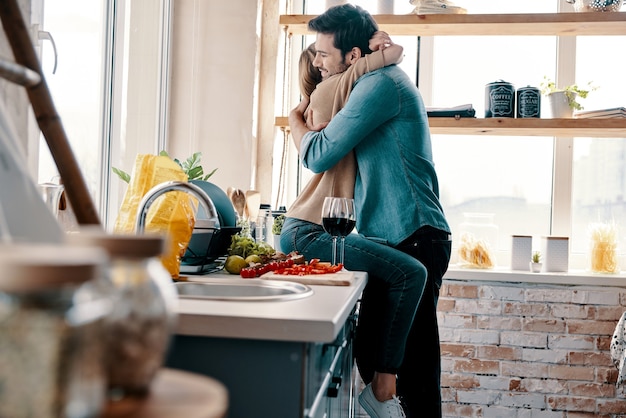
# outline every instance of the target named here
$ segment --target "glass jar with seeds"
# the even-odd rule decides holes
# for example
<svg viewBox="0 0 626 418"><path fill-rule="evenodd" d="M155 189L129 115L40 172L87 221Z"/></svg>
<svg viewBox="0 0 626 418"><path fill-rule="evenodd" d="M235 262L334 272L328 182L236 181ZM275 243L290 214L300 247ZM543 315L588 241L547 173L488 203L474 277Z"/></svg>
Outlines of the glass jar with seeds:
<svg viewBox="0 0 626 418"><path fill-rule="evenodd" d="M113 293L113 310L105 321L106 334L102 341L105 348L105 367L110 397L115 399L127 396L141 396L146 394L157 371L163 364L175 325L177 296L171 277L158 258L164 251L165 240L160 236L146 235L107 234L102 231L85 228L79 233L68 236L68 242L77 245L93 245L104 249L109 254L109 264L107 270L107 282Z"/></svg>
<svg viewBox="0 0 626 418"><path fill-rule="evenodd" d="M102 319L110 313L111 302L93 283L101 276L107 259L106 252L96 248L68 248L62 245L26 244L0 245L0 416L15 418L81 418L98 416L104 406L106 386L101 353Z"/></svg>

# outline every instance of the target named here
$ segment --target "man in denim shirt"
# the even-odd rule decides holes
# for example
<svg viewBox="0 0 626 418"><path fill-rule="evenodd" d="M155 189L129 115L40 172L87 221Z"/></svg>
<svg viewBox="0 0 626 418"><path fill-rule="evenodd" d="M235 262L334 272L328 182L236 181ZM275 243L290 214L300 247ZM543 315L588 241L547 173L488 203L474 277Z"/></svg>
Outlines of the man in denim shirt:
<svg viewBox="0 0 626 418"><path fill-rule="evenodd" d="M397 389L408 417L441 417L440 372L440 355L436 308L440 286L450 258L450 230L439 201L438 182L433 162L427 114L419 91L402 70L393 65L366 74L358 79L344 108L324 127L307 127L304 117L308 103L305 99L290 114L289 120L293 138L298 147L303 165L316 173L329 169L354 148L358 168L354 193L358 235L349 235L346 240L346 268L367 271L371 277L363 295L356 341L356 357L360 372L366 383L374 379L379 354L373 353L371 347L380 337L380 318L388 316L389 304L387 297L389 282L372 279L384 275L376 265L389 262L399 268L413 268L405 257L409 255L426 269L427 277L423 285L416 284L423 292L407 339L402 363L398 370L390 369L386 373L397 372ZM352 4L332 8L309 23L309 28L317 33L315 66L319 68L323 78L343 71L363 54L368 53L367 42L377 27L361 36L363 42L345 45L352 31L368 31L368 13ZM287 219L281 237L281 246L312 254L330 241L312 226L294 219ZM371 416L387 416L375 405L372 410L366 409ZM401 297L395 300L401 305L404 301ZM395 273L389 268L389 276Z"/></svg>

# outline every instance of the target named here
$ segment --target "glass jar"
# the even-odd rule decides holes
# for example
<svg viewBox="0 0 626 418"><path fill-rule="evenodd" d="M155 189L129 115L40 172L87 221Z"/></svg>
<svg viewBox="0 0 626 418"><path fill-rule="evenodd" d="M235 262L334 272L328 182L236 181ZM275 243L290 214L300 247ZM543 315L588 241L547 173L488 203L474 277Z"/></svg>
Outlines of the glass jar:
<svg viewBox="0 0 626 418"><path fill-rule="evenodd" d="M268 226L272 219L271 214L271 205L267 204L260 204L259 213L256 222L255 238L257 242L268 242L271 238L271 225Z"/></svg>
<svg viewBox="0 0 626 418"><path fill-rule="evenodd" d="M498 242L499 228L494 222L494 214L490 213L463 213L464 221L459 226L459 236L461 241L457 244L459 257L464 266L475 268L490 268L495 266L495 252L498 247Z"/></svg>
<svg viewBox="0 0 626 418"><path fill-rule="evenodd" d="M102 231L84 228L80 233L68 236L71 243L78 245L93 245L105 249L110 258L107 274L107 282L114 295L112 312L105 320L106 335L104 339L105 351L105 365L110 397L119 398L125 396L143 396L149 391L150 385L158 370L162 367L175 325L176 315L177 293L170 275L157 257L164 253L165 241L163 237L152 235L139 235L107 234Z"/></svg>
<svg viewBox="0 0 626 418"><path fill-rule="evenodd" d="M620 269L618 261L618 253L617 249L618 239L618 234L615 224L611 223L592 223L589 228L591 237L590 250L590 267L592 272L597 273L619 273Z"/></svg>
<svg viewBox="0 0 626 418"><path fill-rule="evenodd" d="M22 245L0 246L0 416L15 418L82 418L99 416L103 409L106 391L106 382L103 368L101 343L103 319L110 313L110 301L94 284L96 279L102 275L107 253L95 248L69 248L59 245Z"/></svg>

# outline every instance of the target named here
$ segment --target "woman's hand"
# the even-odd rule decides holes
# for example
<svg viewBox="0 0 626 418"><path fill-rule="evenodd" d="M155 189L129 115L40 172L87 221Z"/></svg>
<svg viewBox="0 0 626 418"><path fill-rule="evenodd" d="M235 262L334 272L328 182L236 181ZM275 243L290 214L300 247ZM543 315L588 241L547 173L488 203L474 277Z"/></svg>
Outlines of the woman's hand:
<svg viewBox="0 0 626 418"><path fill-rule="evenodd" d="M298 121L305 125L306 121L305 114L306 113L310 100L308 97L304 97L298 105L290 112L289 121L291 126L292 122L297 123Z"/></svg>
<svg viewBox="0 0 626 418"><path fill-rule="evenodd" d="M313 124L313 110L309 107L310 99L306 97L290 112L289 119L290 127L292 131L297 130L305 133L305 131L319 131L328 125L328 122L324 122L316 124Z"/></svg>
<svg viewBox="0 0 626 418"><path fill-rule="evenodd" d="M373 35L369 41L369 45L370 50L374 51L379 50L384 50L394 44L391 39L387 33L383 31L376 31Z"/></svg>
<svg viewBox="0 0 626 418"><path fill-rule="evenodd" d="M328 121L319 123L318 124L314 124L313 110L309 107L306 112L306 125L309 130L318 132L320 131L327 126L329 122Z"/></svg>
<svg viewBox="0 0 626 418"><path fill-rule="evenodd" d="M392 42L388 34L382 31L376 31L369 42L369 47L372 51L381 50L383 54L384 64L386 66L392 64L399 64L403 58L403 47Z"/></svg>

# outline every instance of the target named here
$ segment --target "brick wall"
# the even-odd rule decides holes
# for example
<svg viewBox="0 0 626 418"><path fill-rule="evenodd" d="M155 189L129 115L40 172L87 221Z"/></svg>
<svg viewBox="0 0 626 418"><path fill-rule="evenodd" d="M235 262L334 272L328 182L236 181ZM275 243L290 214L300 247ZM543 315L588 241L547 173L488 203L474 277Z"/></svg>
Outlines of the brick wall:
<svg viewBox="0 0 626 418"><path fill-rule="evenodd" d="M442 356L442 391L444 417L541 418L626 417L626 395L615 387L617 369L612 365L609 348L611 338L617 322L626 307L626 288L589 287L541 284L445 280L440 293L438 311Z"/></svg>

